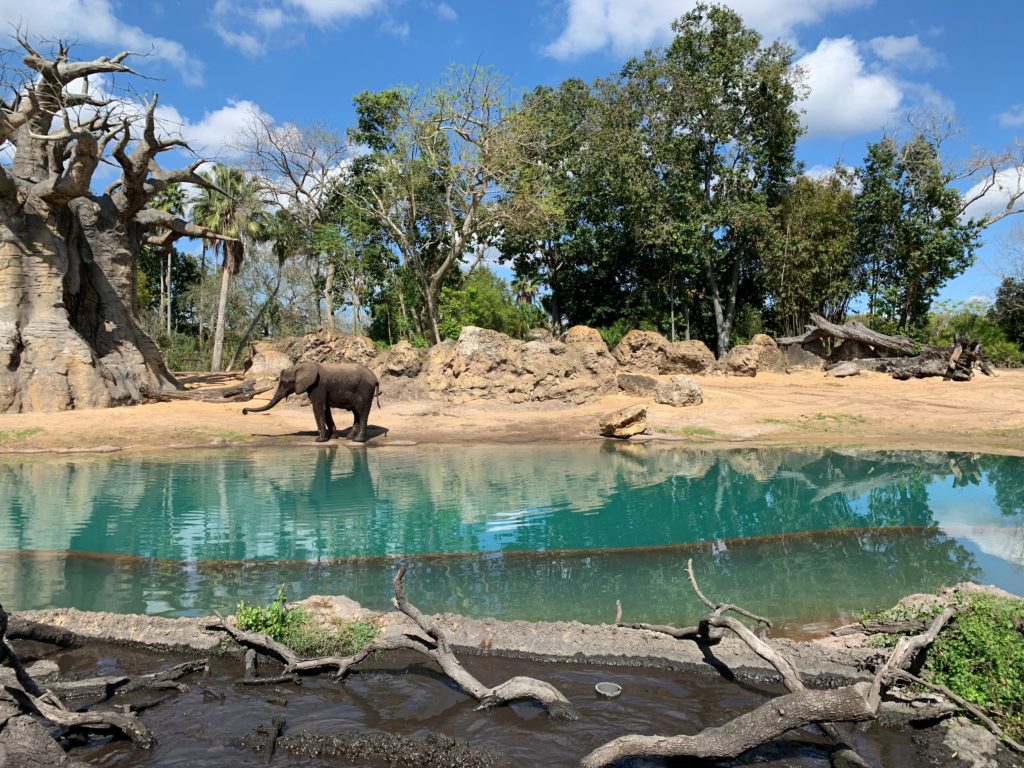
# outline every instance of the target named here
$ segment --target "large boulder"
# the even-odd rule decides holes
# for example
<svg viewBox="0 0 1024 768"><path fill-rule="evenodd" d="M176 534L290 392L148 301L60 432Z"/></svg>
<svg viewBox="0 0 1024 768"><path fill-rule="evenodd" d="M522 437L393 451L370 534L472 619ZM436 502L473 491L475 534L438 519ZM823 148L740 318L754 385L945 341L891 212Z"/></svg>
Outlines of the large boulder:
<svg viewBox="0 0 1024 768"><path fill-rule="evenodd" d="M425 349L418 349L406 340L402 340L392 346L384 355L381 371L382 374L398 377L416 377L423 368L427 355Z"/></svg>
<svg viewBox="0 0 1024 768"><path fill-rule="evenodd" d="M658 382L655 391L655 402L680 407L702 404L703 400L702 390L698 383L689 377L682 375L676 375L665 381Z"/></svg>
<svg viewBox="0 0 1024 768"><path fill-rule="evenodd" d="M757 334L751 340L749 344L735 346L720 363L720 367L726 374L741 376L756 376L758 372L770 371L775 372L787 372L788 368L785 356L772 338L764 334Z"/></svg>
<svg viewBox="0 0 1024 768"><path fill-rule="evenodd" d="M447 341L432 348L428 356L426 376L428 389L435 396L453 402L463 402L473 399L500 399L512 402L563 400L578 404L614 389L614 363L603 342L598 346L593 343L567 344L560 341L519 341L492 330L468 326L463 328L457 342Z"/></svg>
<svg viewBox="0 0 1024 768"><path fill-rule="evenodd" d="M259 340L251 343L246 368L245 378L258 380L276 379L281 370L301 360L308 360L324 363L357 362L365 365L380 376L382 362L373 341L367 337L349 334L329 327L322 327L306 335Z"/></svg>
<svg viewBox="0 0 1024 768"><path fill-rule="evenodd" d="M658 385L658 381L654 378L645 374L625 373L619 373L616 378L619 389L630 394L642 396L649 396L654 394Z"/></svg>
<svg viewBox="0 0 1024 768"><path fill-rule="evenodd" d="M635 435L649 433L649 426L646 418L647 410L646 406L633 405L607 415L599 420L599 429L602 436L624 439Z"/></svg>
<svg viewBox="0 0 1024 768"><path fill-rule="evenodd" d="M658 332L634 330L626 334L612 352L619 365L625 370L633 372L668 374L678 373L699 374L709 373L715 370L716 364L714 356L704 343L698 340L670 342Z"/></svg>

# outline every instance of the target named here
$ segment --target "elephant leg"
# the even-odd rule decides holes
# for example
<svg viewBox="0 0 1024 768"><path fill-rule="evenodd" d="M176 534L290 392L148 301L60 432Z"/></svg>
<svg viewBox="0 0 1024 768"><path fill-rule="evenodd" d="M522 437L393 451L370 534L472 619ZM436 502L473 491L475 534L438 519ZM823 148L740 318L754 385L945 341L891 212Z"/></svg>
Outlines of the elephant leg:
<svg viewBox="0 0 1024 768"><path fill-rule="evenodd" d="M369 411L369 407L361 408L353 408L354 422L350 439L355 442L367 442L367 431Z"/></svg>
<svg viewBox="0 0 1024 768"><path fill-rule="evenodd" d="M312 406L318 430L317 442L325 442L330 439L330 435L327 431L325 416L325 404L313 399Z"/></svg>
<svg viewBox="0 0 1024 768"><path fill-rule="evenodd" d="M336 432L336 427L333 418L330 406L326 406L324 416L325 425L327 430L328 439L332 438Z"/></svg>

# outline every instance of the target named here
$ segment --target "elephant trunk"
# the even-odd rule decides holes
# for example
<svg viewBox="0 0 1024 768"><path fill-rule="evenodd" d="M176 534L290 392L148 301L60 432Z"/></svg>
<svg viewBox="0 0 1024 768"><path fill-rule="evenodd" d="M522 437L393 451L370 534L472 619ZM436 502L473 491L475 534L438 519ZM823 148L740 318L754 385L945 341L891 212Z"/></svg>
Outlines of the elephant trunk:
<svg viewBox="0 0 1024 768"><path fill-rule="evenodd" d="M279 401L285 398L289 394L284 387L279 384L279 385L272 398L267 404L261 407L253 408L243 408L242 412L243 416L249 413L264 412L269 410L275 406Z"/></svg>

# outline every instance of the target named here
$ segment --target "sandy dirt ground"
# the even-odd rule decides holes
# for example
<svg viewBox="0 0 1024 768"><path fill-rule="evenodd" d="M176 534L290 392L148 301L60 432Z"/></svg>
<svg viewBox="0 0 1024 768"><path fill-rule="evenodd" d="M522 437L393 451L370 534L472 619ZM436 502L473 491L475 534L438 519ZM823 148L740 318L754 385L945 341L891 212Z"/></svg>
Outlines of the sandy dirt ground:
<svg viewBox="0 0 1024 768"><path fill-rule="evenodd" d="M912 448L991 452L1024 455L1024 370L1003 370L994 379L982 376L962 384L933 379L897 381L886 375L870 373L838 381L816 372L759 375L755 378L716 376L699 377L705 400L701 406L677 408L626 395L609 396L579 407L555 402L515 405L491 400L457 404L429 400L389 401L386 390L371 415L370 424L379 427L369 446L417 443L456 443L547 442L598 439L598 418L633 403L647 404L652 435L646 438L698 444L827 445L873 448ZM310 409L284 403L268 413L242 416L243 405L177 401L111 409L0 415L0 452L132 451L257 444L313 444L316 426ZM180 378L188 388L228 385L239 381L231 375L183 374ZM344 411L335 418L340 428L347 423ZM267 392L252 402L258 406L270 396Z"/></svg>

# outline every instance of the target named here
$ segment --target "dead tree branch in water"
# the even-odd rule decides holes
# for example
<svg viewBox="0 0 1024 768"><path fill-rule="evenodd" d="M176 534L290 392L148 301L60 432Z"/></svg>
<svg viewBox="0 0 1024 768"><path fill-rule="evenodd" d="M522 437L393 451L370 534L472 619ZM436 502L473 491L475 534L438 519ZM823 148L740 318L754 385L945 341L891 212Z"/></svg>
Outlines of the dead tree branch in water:
<svg viewBox="0 0 1024 768"><path fill-rule="evenodd" d="M58 727L108 731L112 729L120 732L142 747L147 748L154 742L152 734L134 715L105 711L88 711L80 712L69 709L53 692L42 690L21 663L17 655L7 640L9 616L0 604L0 665L6 663L14 672L15 680L4 683L0 691L0 703L7 702L13 706L13 713L0 722L0 730L4 729L7 723L21 715L36 715Z"/></svg>
<svg viewBox="0 0 1024 768"><path fill-rule="evenodd" d="M621 605L618 606L616 626L630 626L706 643L713 628L728 629L776 670L790 693L773 699L723 725L706 729L695 735L669 736L624 735L599 747L582 759L581 768L603 768L628 757L686 757L706 759L728 759L773 740L795 728L817 723L834 743L848 764L866 765L851 747L837 724L876 719L884 690L893 680L907 676L903 669L932 644L942 629L957 613L957 608L949 607L933 620L925 632L901 639L886 661L876 672L872 683L860 683L831 690L807 689L795 667L789 659L739 621L723 614L733 611L770 626L766 619L729 604L714 604L703 595L696 581L690 559L686 570L698 598L712 611L700 620L697 627L680 630L652 625L625 625L621 623ZM1016 746L1000 732L995 733L1011 746Z"/></svg>
<svg viewBox="0 0 1024 768"><path fill-rule="evenodd" d="M579 715L570 702L550 683L519 675L493 687L486 686L465 669L453 653L446 633L440 625L409 602L403 589L406 567L402 566L394 576L392 604L416 624L417 629L412 631L400 628L377 638L355 654L345 657L330 656L307 659L265 634L246 632L222 620L206 628L225 632L242 645L277 660L284 665L283 676L270 679L281 683L294 674L333 669L337 678L342 678L354 667L378 651L405 650L416 652L434 661L444 674L480 703L478 709L486 709L518 701L533 700L543 705L552 719L576 720ZM259 680L243 681L252 684Z"/></svg>

